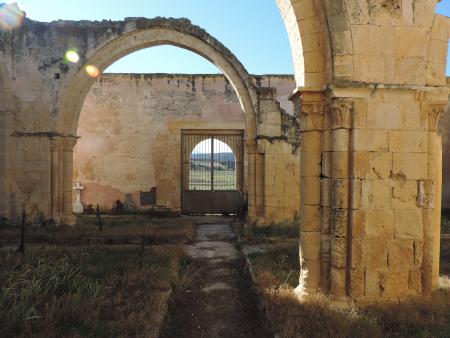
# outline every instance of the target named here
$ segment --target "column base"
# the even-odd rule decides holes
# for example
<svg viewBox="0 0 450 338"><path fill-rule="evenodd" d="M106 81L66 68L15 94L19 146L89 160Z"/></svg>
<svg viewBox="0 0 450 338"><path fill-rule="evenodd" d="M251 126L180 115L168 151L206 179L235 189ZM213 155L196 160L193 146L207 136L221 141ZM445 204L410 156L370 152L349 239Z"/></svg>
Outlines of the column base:
<svg viewBox="0 0 450 338"><path fill-rule="evenodd" d="M62 221L61 223L65 225L74 226L76 225L76 216L73 214L66 214L62 216Z"/></svg>
<svg viewBox="0 0 450 338"><path fill-rule="evenodd" d="M82 203L77 201L75 204L74 209L74 213L77 214L82 214L84 210L84 207Z"/></svg>

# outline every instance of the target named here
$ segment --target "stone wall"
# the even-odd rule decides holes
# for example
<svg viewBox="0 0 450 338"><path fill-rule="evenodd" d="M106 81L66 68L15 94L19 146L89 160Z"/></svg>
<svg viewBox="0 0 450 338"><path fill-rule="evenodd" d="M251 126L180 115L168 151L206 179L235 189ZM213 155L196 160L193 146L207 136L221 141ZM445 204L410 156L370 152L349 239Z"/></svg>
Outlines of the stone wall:
<svg viewBox="0 0 450 338"><path fill-rule="evenodd" d="M95 65L101 72L121 57L137 50L163 44L170 44L196 52L209 60L224 72L236 91L246 117L246 146L248 170L249 219L253 222L267 222L272 207L288 190L289 180L280 182L271 178L292 172L291 165L300 152L300 237L301 269L308 270L307 286L313 289L321 288L336 299L350 299L359 301L396 300L415 294L426 294L438 286L441 177L441 140L436 126L448 102L445 72L450 26L450 19L434 13L437 0L277 0L292 44L298 89L293 97L296 119L290 120L279 107L270 88L262 88L231 52L212 36L186 19L146 18L128 18L123 21L82 22L64 21L45 23L26 20L23 26L11 33L0 34L0 63L7 67L0 69L0 83L8 83L0 91L14 93L12 107L0 100L1 121L7 121L6 136L7 154L0 153L0 172L0 200L5 198L6 217L11 217L23 208L40 210L46 216L66 222L72 222L72 155L79 114L85 98L95 80L86 74L86 65ZM76 47L80 55L79 63L71 64L64 61L64 51ZM290 182L299 183L295 175ZM166 168L173 164L164 162Z"/></svg>
<svg viewBox="0 0 450 338"><path fill-rule="evenodd" d="M78 140L74 150L74 182L79 181L85 186L82 196L82 201L85 205L98 203L102 208L109 209L117 199L125 201L125 194L131 194L134 204L140 206L139 191L149 191L151 187L157 187L157 205L180 211L181 181L181 129L234 129L245 130L245 119L236 94L230 84L223 75L117 74L105 74L97 80L87 97L81 112L77 132ZM287 99L295 86L293 76L268 75L255 78L255 82L262 86L273 86L276 90L276 98L287 113L293 115L292 103ZM289 184L289 189L293 191L285 201L283 189L277 190L280 194L276 203L271 202L271 219L282 220L292 218L299 205L294 197L298 198L299 192L298 185ZM280 181L295 174L293 169L289 176L277 175ZM279 163L283 167L289 163L285 160ZM292 162L292 167L300 165Z"/></svg>
<svg viewBox="0 0 450 338"><path fill-rule="evenodd" d="M82 22L62 21L43 23L27 19L18 30L0 33L0 64L7 66L0 69L0 83L7 83L3 92L13 94L9 111L8 101L0 101L1 118L9 123L5 129L5 143L9 146L6 154L0 154L0 171L5 172L0 177L0 200L6 201L0 205L6 218L17 220L17 216L24 208L30 213L37 213L60 222L70 223L74 221L72 204L73 194L73 147L76 143L79 116L86 97L96 80L86 73L86 65L95 65L101 72L118 59L137 50L163 44L171 44L197 53L216 65L228 79L237 96L245 116L245 139L248 168L247 182L248 186L249 218L256 223L266 219L260 202L265 197L256 195L256 180L263 180L264 171L256 172L256 158L264 158L264 153L257 152L257 136L268 136L260 132L278 130L278 142L287 142L293 145L298 142L285 136L292 133L289 129L296 124L282 128L273 124L275 120L281 122L281 115L286 115L277 103L260 99L260 92L265 84L261 79L250 76L238 59L222 44L202 29L186 19L160 18L151 19L139 18L129 18L123 21ZM159 203L177 209L172 196L177 193L173 188L160 189ZM75 46L80 57L79 63L71 63L64 59L64 53ZM166 156L161 166L168 168L173 168L173 156ZM173 141L173 135L167 134L168 140ZM290 150L292 156L299 157Z"/></svg>
<svg viewBox="0 0 450 338"><path fill-rule="evenodd" d="M450 209L450 95L449 97L449 104L446 111L443 115L439 124L439 129L442 136L442 150L443 148L442 157L443 170L442 177L442 209ZM447 86L450 90L450 78L447 78Z"/></svg>
<svg viewBox="0 0 450 338"><path fill-rule="evenodd" d="M441 165L441 147L437 124L445 106L440 93L397 88L380 88L371 90L364 88L336 89L328 93L325 106L320 104L324 99L315 93L303 94L301 126L302 138L301 171L301 230L300 239L302 260L308 269L309 287L325 289L337 298L344 298L348 295L363 302L381 299L396 299L420 293L429 293L438 283Z"/></svg>
<svg viewBox="0 0 450 338"><path fill-rule="evenodd" d="M301 138L301 194L300 243L301 267L307 271L307 278L299 284L314 289L322 289L339 299L351 298L362 302L403 298L415 294L426 294L439 285L439 237L441 196L441 141L436 125L448 102L445 73L448 41L450 37L450 18L435 14L436 0L388 1L354 0L277 0L292 45L298 90L293 99L300 118Z"/></svg>

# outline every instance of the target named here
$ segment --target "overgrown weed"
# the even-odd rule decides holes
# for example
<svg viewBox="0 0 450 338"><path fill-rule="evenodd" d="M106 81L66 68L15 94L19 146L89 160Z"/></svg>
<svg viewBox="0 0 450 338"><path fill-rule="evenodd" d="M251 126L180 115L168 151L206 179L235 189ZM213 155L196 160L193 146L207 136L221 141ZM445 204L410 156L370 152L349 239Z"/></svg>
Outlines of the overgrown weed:
<svg viewBox="0 0 450 338"><path fill-rule="evenodd" d="M299 301L293 290L298 282L298 245L292 244L288 246L277 246L265 253L256 253L249 256L258 285L262 291L267 309L267 315L271 322L275 332L281 337L432 337L450 337L450 278L442 276L440 280L441 288L437 290L429 297L421 297L408 299L398 303L381 303L359 308L355 306L348 308L337 308L328 297L320 293L310 293Z"/></svg>
<svg viewBox="0 0 450 338"><path fill-rule="evenodd" d="M5 337L59 337L64 336L81 337L117 337L156 336L166 308L170 291L179 278L180 264L186 259L182 248L176 245L145 247L142 270L139 265L141 257L139 250L132 246L87 247L67 248L50 246L38 248L30 248L25 256L0 252L0 282L2 286L0 294L0 319L1 335Z"/></svg>

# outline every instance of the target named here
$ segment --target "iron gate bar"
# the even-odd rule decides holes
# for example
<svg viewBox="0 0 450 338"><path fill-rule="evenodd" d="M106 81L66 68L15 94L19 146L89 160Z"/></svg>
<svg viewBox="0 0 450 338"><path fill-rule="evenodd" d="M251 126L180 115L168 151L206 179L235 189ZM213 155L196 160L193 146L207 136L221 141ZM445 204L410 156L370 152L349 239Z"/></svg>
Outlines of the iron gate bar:
<svg viewBox="0 0 450 338"><path fill-rule="evenodd" d="M214 136L212 136L211 139L211 146L210 157L211 175L211 191L214 191L214 182L213 184L214 178ZM213 207L214 209L214 206Z"/></svg>
<svg viewBox="0 0 450 338"><path fill-rule="evenodd" d="M182 170L181 174L182 188L182 212L186 214L193 214L236 213L243 201L243 173L244 165L243 130L182 130L182 148Z"/></svg>

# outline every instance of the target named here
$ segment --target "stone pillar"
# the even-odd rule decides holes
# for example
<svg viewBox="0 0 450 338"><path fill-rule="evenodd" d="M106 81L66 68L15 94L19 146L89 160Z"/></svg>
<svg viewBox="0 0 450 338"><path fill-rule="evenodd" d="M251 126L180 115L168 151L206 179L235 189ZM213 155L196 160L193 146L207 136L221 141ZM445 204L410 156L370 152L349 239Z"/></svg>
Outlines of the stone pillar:
<svg viewBox="0 0 450 338"><path fill-rule="evenodd" d="M426 226L424 230L424 247L427 251L425 257L430 257L431 259L425 261L426 265L431 265L431 287L424 290L427 293L433 289L439 287L439 272L440 250L441 201L442 191L442 138L438 130L438 126L440 118L444 112L447 102L431 102L428 107L428 122L429 130L428 147L429 155L428 178L429 182L425 186L425 194L431 196L424 201L424 216ZM428 277L430 267L424 266L421 273ZM423 286L430 285L427 283Z"/></svg>
<svg viewBox="0 0 450 338"><path fill-rule="evenodd" d="M246 140L245 145L247 151L248 161L248 173L247 177L248 191L248 218L250 222L255 222L257 219L257 205L256 182L256 140Z"/></svg>
<svg viewBox="0 0 450 338"><path fill-rule="evenodd" d="M349 246L348 259L349 279L347 280L349 296L359 301L386 300L396 300L413 295L428 294L438 283L439 256L441 141L436 131L438 118L445 105L434 104L439 93L424 92L405 87L406 88L382 88L374 90L361 88L334 90L341 96L350 96L355 103L351 144L352 154L350 160L353 182L349 189L352 203L349 224Z"/></svg>
<svg viewBox="0 0 450 338"><path fill-rule="evenodd" d="M10 195L11 177L10 179L11 171L10 154L12 150L10 143L10 133L8 132L10 127L9 123L10 119L10 115L9 112L3 112L0 107L0 216L8 217L10 212Z"/></svg>
<svg viewBox="0 0 450 338"><path fill-rule="evenodd" d="M61 139L58 137L53 137L51 140L51 188L50 186L51 194L51 216L53 220L57 223L61 223L62 219L61 217L62 213L62 182L62 154Z"/></svg>
<svg viewBox="0 0 450 338"><path fill-rule="evenodd" d="M73 136L64 136L62 143L62 149L63 171L62 178L63 176L62 186L63 190L62 203L62 221L67 224L71 225L74 224L75 218L73 213L72 194L73 187L72 183L73 169L73 149L76 143L77 138Z"/></svg>
<svg viewBox="0 0 450 338"><path fill-rule="evenodd" d="M348 233L349 231L350 213L352 202L352 196L350 193L351 178L350 167L351 142L350 141L354 108L354 103L351 99L337 98L331 98L328 106L326 110L327 114L326 125L327 132L323 133L331 135L331 143L323 150L331 150L331 153L326 156L331 163L331 182L328 183L328 192L331 192L330 231L330 290L332 295L336 298L346 297L348 293L347 289L348 285L349 248L351 239ZM324 176L330 175L329 169L324 172ZM328 197L327 205L330 205L330 197Z"/></svg>
<svg viewBox="0 0 450 338"><path fill-rule="evenodd" d="M300 204L300 245L299 249L301 269L307 269L306 289L317 289L326 282L321 282L321 262L323 255L321 254L322 242L322 226L321 185L322 169L321 164L322 134L324 123L324 95L320 92L297 92L291 98L294 104L294 109L300 120L301 145L300 156L300 187L301 191ZM323 279L327 277L322 275Z"/></svg>
<svg viewBox="0 0 450 338"><path fill-rule="evenodd" d="M437 124L447 102L447 92L438 89L423 91L412 88L342 88L332 87L325 93L303 92L292 97L301 125L301 197L300 251L301 268L308 270L307 287L313 289L319 288L332 295L334 300L346 300L350 298L359 302L369 302L382 299L396 301L409 296L429 293L438 286L439 273L440 209L442 147L440 136L437 132Z"/></svg>

